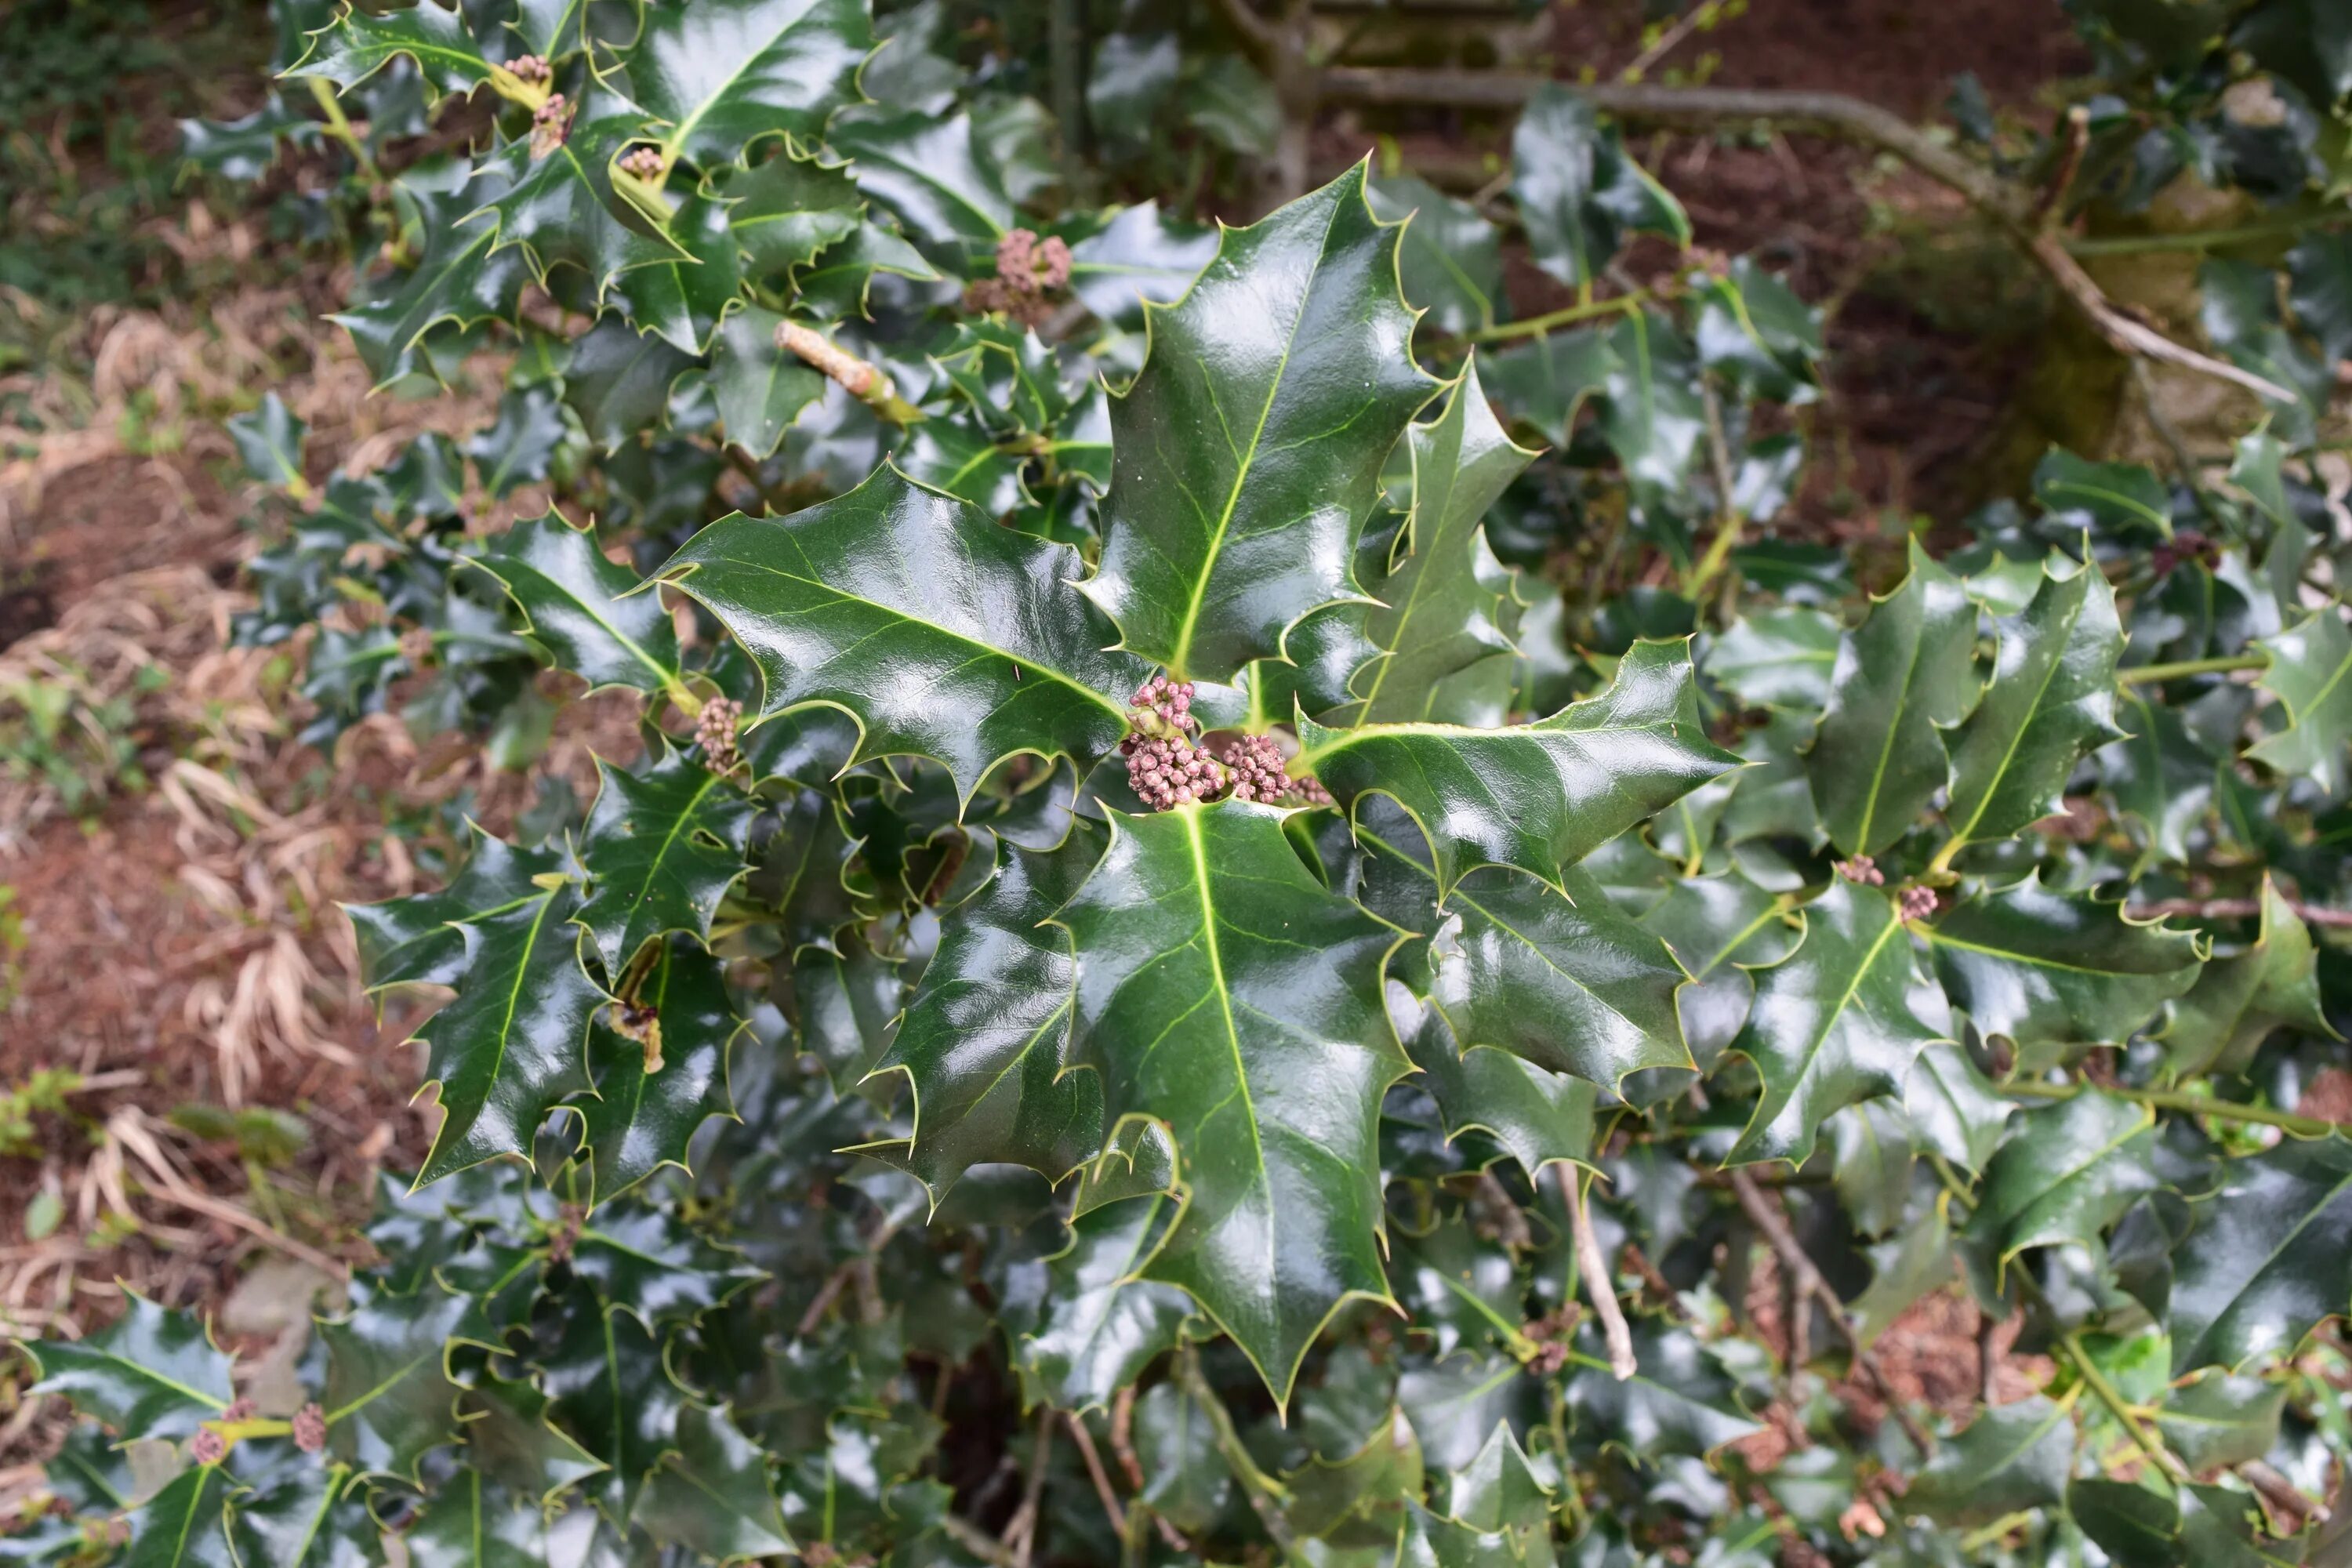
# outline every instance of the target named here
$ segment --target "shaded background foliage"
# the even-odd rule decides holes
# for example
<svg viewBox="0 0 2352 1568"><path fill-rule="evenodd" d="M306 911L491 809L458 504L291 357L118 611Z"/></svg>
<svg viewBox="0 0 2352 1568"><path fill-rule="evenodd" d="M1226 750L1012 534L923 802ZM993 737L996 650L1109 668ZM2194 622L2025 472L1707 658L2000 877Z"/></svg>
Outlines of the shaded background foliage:
<svg viewBox="0 0 2352 1568"><path fill-rule="evenodd" d="M288 232L362 260L340 321L386 395L425 396L501 353L505 383L482 426L314 483L302 421L273 396L227 426L270 504L236 642L297 651L306 740L327 747L383 714L528 766L581 689L643 692L639 758L600 762L592 799L551 788L507 839L454 823L418 842L444 891L351 910L370 987L454 992L418 1028L443 1115L415 1185L386 1179L364 1270L299 1364L238 1370L193 1316L134 1299L109 1329L29 1352L80 1424L6 1548L27 1558L374 1559L1489 1562L2334 1561L2351 1170L2320 1086L2341 1075L2342 802L2351 718L2330 405L2352 327L2341 214L2352 45L2312 5L2076 6L2087 70L2047 137L2000 123L1963 81L1935 138L1818 100L1725 99L1696 79L1544 86L1301 8L1158 16L719 0L648 6L523 0L447 12L278 5L284 92L247 119L185 128L194 166L279 187ZM1985 482L2016 496L1861 542L1820 527L1823 313L1770 257L1706 255L1636 132L1696 120L1733 141L1779 119L1852 135L1960 193L2063 345L2023 384ZM1212 732L1265 738L1338 797L1141 809L1112 750L1130 723L1185 755L1193 735L1127 696L1164 664ZM2129 299L2116 258L2189 263L2193 320ZM1492 168L1414 157L1462 113L1495 117ZM1738 16L1706 6L1644 33L1643 70ZM524 486L561 509L501 528L479 521Z"/></svg>

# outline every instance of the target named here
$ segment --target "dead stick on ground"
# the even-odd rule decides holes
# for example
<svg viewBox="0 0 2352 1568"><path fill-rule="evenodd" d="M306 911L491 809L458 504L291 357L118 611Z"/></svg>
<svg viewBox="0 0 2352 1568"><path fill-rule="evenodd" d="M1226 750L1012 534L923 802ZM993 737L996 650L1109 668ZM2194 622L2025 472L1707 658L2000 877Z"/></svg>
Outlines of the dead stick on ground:
<svg viewBox="0 0 2352 1568"><path fill-rule="evenodd" d="M1592 1228L1576 1169L1563 1161L1558 1167L1559 1182L1570 1215L1577 1266L1585 1279L1588 1295L1601 1321L1612 1374L1621 1382L1631 1377L1638 1368L1629 1330L1614 1291L1612 1276Z"/></svg>
<svg viewBox="0 0 2352 1568"><path fill-rule="evenodd" d="M1819 1301L1849 1346L1854 1364L1869 1375L1907 1436L1923 1456L1933 1454L1937 1446L1933 1437L1908 1411L1874 1356L1864 1347L1839 1299L1793 1236L1780 1209L1744 1171L1729 1172L1729 1182L1743 1211L1761 1234L1794 1285L1799 1316L1807 1297Z"/></svg>
<svg viewBox="0 0 2352 1568"><path fill-rule="evenodd" d="M2233 383L2267 398L2293 403L2292 392L2261 376L2171 341L2113 304L2069 251L2060 235L2036 227L2033 199L1950 150L1893 112L1843 94L1777 89L1602 83L1576 89L1595 108L1627 121L1686 129L1711 129L1739 121L1766 121L1781 130L1813 132L1877 146L1952 189L1998 225L2109 345L2122 354L2168 363ZM1327 69L1321 75L1320 96L1329 105L1424 104L1501 108L1517 107L1549 79L1510 73L1346 68Z"/></svg>

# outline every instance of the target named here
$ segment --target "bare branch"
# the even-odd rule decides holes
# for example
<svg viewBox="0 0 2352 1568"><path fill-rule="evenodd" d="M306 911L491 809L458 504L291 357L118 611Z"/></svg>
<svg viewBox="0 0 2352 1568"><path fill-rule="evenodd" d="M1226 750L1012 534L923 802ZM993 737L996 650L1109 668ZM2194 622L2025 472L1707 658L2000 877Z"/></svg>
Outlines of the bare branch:
<svg viewBox="0 0 2352 1568"><path fill-rule="evenodd" d="M1562 1162L1557 1167L1573 1232L1574 1254L1597 1316L1601 1320L1612 1372L1620 1382L1631 1377L1638 1368L1628 1327L1613 1289L1613 1279L1591 1223L1579 1178L1573 1166Z"/></svg>
<svg viewBox="0 0 2352 1568"><path fill-rule="evenodd" d="M2036 229L2032 201L1887 110L1843 94L1789 90L1604 83L1577 89L1595 108L1632 122L1682 129L1708 129L1738 121L1767 121L1778 128L1833 136L1878 147L1953 190L2000 226L2107 343L2118 353L2175 365L2233 383L2267 398L2293 402L2292 392L2263 377L2173 342L2113 304L2077 262L2060 237ZM1428 104L1501 109L1517 107L1549 79L1503 73L1349 68L1322 72L1321 93L1326 102L1364 105Z"/></svg>

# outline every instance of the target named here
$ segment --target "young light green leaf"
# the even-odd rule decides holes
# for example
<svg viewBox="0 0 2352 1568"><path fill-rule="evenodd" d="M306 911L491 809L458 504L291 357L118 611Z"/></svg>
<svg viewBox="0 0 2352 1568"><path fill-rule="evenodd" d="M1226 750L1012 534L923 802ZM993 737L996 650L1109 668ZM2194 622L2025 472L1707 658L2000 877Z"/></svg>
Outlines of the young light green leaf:
<svg viewBox="0 0 2352 1568"><path fill-rule="evenodd" d="M1247 228L1224 230L1218 255L1178 305L1150 307L1151 355L1130 390L1111 405L1116 468L1105 505L1102 562L1083 590L1118 624L1125 647L1185 678L1228 682L1252 658L1282 657L1285 632L1318 605L1363 597L1351 566L1358 536L1379 493L1379 470L1392 444L1435 384L1416 367L1408 346L1413 321L1397 289L1397 228L1379 224L1365 203L1365 170L1360 167Z"/></svg>
<svg viewBox="0 0 2352 1568"><path fill-rule="evenodd" d="M1801 1163L1811 1154L1818 1122L1845 1104L1878 1095L1898 1095L1921 1048L1948 1036L1939 1021L1921 1016L1923 984L1903 923L1885 893L1840 880L1804 909L1805 935L1789 958L1757 973L1757 994L1746 1026L1728 1049L1753 1060L1764 1087L1756 1110L1728 1158L1734 1163L1781 1160Z"/></svg>
<svg viewBox="0 0 2352 1568"><path fill-rule="evenodd" d="M1825 710L1807 763L1822 824L1839 849L1849 855L1876 855L1908 832L1947 777L1942 731L1959 723L1976 706L1980 693L1972 661L1978 610L1957 582L1912 542L1909 573L1901 586L1874 604L1866 620L1840 640Z"/></svg>
<svg viewBox="0 0 2352 1568"><path fill-rule="evenodd" d="M972 507L919 486L887 465L852 492L784 519L730 516L698 533L657 574L709 607L761 669L764 715L820 702L850 712L862 726L857 759L912 752L941 761L966 799L992 767L1015 753L1067 754L1086 763L1109 751L1126 731L1126 700L1149 672L1138 659L1106 648L1110 630L1067 581L1077 563L1073 552L1000 526Z"/></svg>
<svg viewBox="0 0 2352 1568"><path fill-rule="evenodd" d="M1376 1240L1381 1214L1376 1151L1377 1110L1384 1089L1411 1069L1384 1015L1381 969L1400 933L1314 880L1288 845L1278 809L1230 802L1118 820L1112 846L1057 920L1072 932L1078 967L1076 1057L1103 1074L1106 1120L1115 1128L1132 1117L1157 1119L1171 1129L1187 1199L1181 1215L1141 1276L1183 1287L1244 1350L1279 1403L1287 1400L1300 1358L1332 1314L1349 1299L1389 1300Z"/></svg>
<svg viewBox="0 0 2352 1568"><path fill-rule="evenodd" d="M1622 658L1611 687L1538 722L1490 731L1436 723L1397 723L1339 730L1301 718L1298 769L1314 773L1343 804L1372 793L1396 800L1430 838L1442 896L1466 872L1486 865L1513 867L1558 886L1564 868L1696 786L1738 765L1740 760L1709 742L1699 721L1686 643L1641 641Z"/></svg>

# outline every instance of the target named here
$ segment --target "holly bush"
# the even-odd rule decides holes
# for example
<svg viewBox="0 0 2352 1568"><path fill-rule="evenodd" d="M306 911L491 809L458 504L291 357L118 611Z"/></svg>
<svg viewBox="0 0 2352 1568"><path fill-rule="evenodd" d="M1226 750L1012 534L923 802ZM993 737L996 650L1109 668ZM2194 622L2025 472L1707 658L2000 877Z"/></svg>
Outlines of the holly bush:
<svg viewBox="0 0 2352 1568"><path fill-rule="evenodd" d="M313 740L384 712L525 767L577 694L636 692L643 746L604 761L584 813L551 784L513 840L463 821L418 843L442 890L350 910L372 988L445 995L418 1028L439 1122L415 1177L385 1180L366 1268L299 1362L256 1382L189 1315L134 1298L110 1328L31 1352L86 1422L47 1472L58 1503L7 1555L161 1563L1281 1563L1339 1564L2332 1562L2352 1374L2352 1143L2296 1105L2342 1058L2352 712L2344 520L2314 461L2352 322L2343 31L2317 5L2080 6L2103 73L2057 136L1971 153L1991 176L2048 183L2043 225L2126 221L2173 179L2198 177L2273 209L2202 264L2210 339L2269 389L2221 476L2049 454L2026 501L1844 546L1786 535L1822 372L1820 315L1758 259L1711 257L1592 98L1545 85L1515 121L1509 184L1470 202L1367 162L1237 227L1200 227L1198 205L1242 201L1284 105L1209 24L1095 36L1091 138L1038 100L1074 100L1054 16L920 6L877 24L858 0L486 0L377 12L280 0L282 96L246 121L188 128L192 159L252 180L293 144L312 177L278 193L292 233L363 261L343 326L387 392L503 371L495 424L310 490L299 423L273 399L236 428L284 514L236 636L299 651ZM1514 319L1507 248L1576 293L1574 305ZM1191 161L1183 197L1098 205ZM487 522L526 484L560 504L508 528Z"/></svg>

